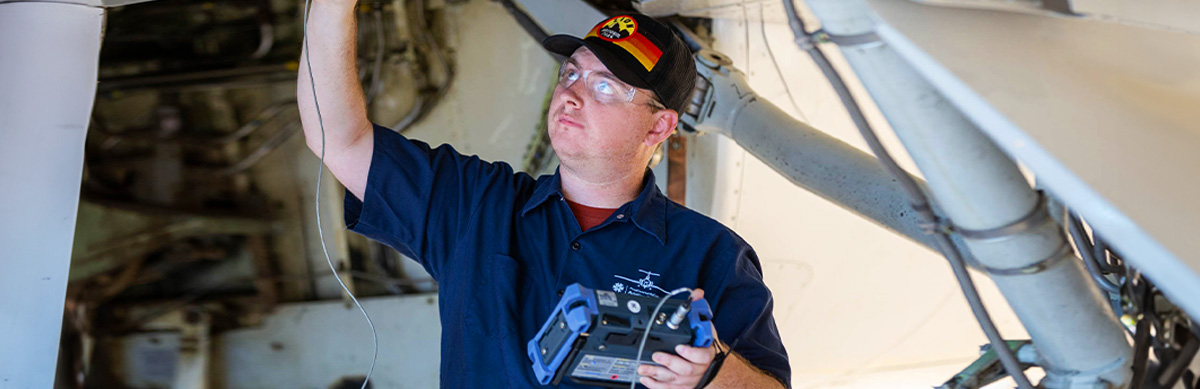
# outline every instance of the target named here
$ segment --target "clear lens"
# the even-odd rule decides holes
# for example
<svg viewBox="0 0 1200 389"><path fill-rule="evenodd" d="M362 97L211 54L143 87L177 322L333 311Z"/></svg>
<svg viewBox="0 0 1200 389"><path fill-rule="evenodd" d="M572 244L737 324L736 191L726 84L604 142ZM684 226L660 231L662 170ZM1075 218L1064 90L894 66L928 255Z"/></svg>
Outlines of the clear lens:
<svg viewBox="0 0 1200 389"><path fill-rule="evenodd" d="M559 72L558 82L564 89L569 88L577 81L582 78L587 89L595 100L605 104L612 104L632 101L636 89L605 73L594 73L590 70L581 72L574 64L568 62L562 65Z"/></svg>
<svg viewBox="0 0 1200 389"><path fill-rule="evenodd" d="M564 89L570 87L580 76L579 72L573 65L569 64L564 64L560 69L558 83L563 86Z"/></svg>

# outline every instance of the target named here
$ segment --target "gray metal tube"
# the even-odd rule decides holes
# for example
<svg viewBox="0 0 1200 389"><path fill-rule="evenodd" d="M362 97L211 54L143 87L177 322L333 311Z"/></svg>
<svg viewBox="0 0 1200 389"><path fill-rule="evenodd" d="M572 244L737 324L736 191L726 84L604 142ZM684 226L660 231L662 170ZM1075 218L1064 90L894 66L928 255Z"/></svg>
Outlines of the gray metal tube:
<svg viewBox="0 0 1200 389"><path fill-rule="evenodd" d="M700 78L692 104L681 116L681 121L688 127L697 131L720 134L730 137L749 152L795 184L875 223L934 250L934 241L920 230L918 217L911 209L908 197L899 183L869 154L795 119L769 102L757 96L749 86L743 73L732 67L732 62L724 55L705 48L695 55Z"/></svg>
<svg viewBox="0 0 1200 389"><path fill-rule="evenodd" d="M928 181L929 189L946 215L957 227L970 230L990 230L1011 224L1034 212L1047 212L1014 163L886 43L877 41L853 46L842 46L842 52L883 112ZM981 264L997 269L1019 269L1055 256L1047 269L1030 274L991 276L1029 333L1046 363L1047 379L1041 383L1046 387L1092 387L1106 383L1121 387L1128 385L1131 350L1123 331L1083 267L1070 250L1061 250L1066 243L1061 227L1050 222L998 238L982 239L964 238L966 245ZM874 33L875 23L868 8L860 0L808 0L811 9L822 20L824 29L832 35L859 36Z"/></svg>
<svg viewBox="0 0 1200 389"><path fill-rule="evenodd" d="M81 5L46 2L0 3L0 189L0 265L0 363L0 388L50 388L54 385L68 275L79 200L85 138L95 94L103 10Z"/></svg>
<svg viewBox="0 0 1200 389"><path fill-rule="evenodd" d="M933 240L919 228L918 218L912 210L908 198L894 178L882 167L874 157L844 142L793 118L781 109L762 99L755 99L742 108L737 114L727 134L746 150L795 184L827 200L927 247L933 250Z"/></svg>

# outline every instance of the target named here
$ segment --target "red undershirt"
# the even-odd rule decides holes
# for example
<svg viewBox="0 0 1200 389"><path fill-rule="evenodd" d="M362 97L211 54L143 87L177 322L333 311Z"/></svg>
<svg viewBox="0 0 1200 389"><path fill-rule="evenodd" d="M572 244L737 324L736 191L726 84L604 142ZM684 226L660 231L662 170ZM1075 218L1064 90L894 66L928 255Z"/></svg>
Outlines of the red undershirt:
<svg viewBox="0 0 1200 389"><path fill-rule="evenodd" d="M584 205L567 200L568 205L579 223L582 231L586 231L602 223L615 212L617 208L597 208Z"/></svg>

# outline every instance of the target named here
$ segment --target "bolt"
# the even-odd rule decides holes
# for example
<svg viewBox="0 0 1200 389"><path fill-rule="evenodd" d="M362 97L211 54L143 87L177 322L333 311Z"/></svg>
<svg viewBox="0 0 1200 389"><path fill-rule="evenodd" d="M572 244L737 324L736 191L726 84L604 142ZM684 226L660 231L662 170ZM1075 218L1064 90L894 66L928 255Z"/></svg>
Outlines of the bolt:
<svg viewBox="0 0 1200 389"><path fill-rule="evenodd" d="M602 344L597 347L598 350L603 351L607 349L606 345Z"/></svg>
<svg viewBox="0 0 1200 389"><path fill-rule="evenodd" d="M546 348L542 348L541 351L542 354L544 355L548 353L548 349Z"/></svg>

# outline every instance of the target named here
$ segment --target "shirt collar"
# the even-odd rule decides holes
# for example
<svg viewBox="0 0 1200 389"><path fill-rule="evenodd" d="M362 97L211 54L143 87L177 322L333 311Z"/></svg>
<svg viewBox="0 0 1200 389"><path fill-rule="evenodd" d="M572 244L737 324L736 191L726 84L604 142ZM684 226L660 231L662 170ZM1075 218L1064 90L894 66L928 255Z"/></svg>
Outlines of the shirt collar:
<svg viewBox="0 0 1200 389"><path fill-rule="evenodd" d="M629 220L642 230L654 236L660 243L665 245L666 235L665 223L667 208L667 200L655 183L655 176L651 170L647 168L643 183L643 188L637 197L632 201L618 208L616 212L630 215ZM538 179L531 195L522 209L520 214L523 218L527 213L545 203L553 197L562 199L561 186L561 177L557 168L553 175L544 176Z"/></svg>
<svg viewBox="0 0 1200 389"><path fill-rule="evenodd" d="M536 181L532 194L522 209L520 214L523 218L528 212L546 202L552 197L563 198L561 191L560 175L557 169L553 175L546 175L539 177Z"/></svg>

